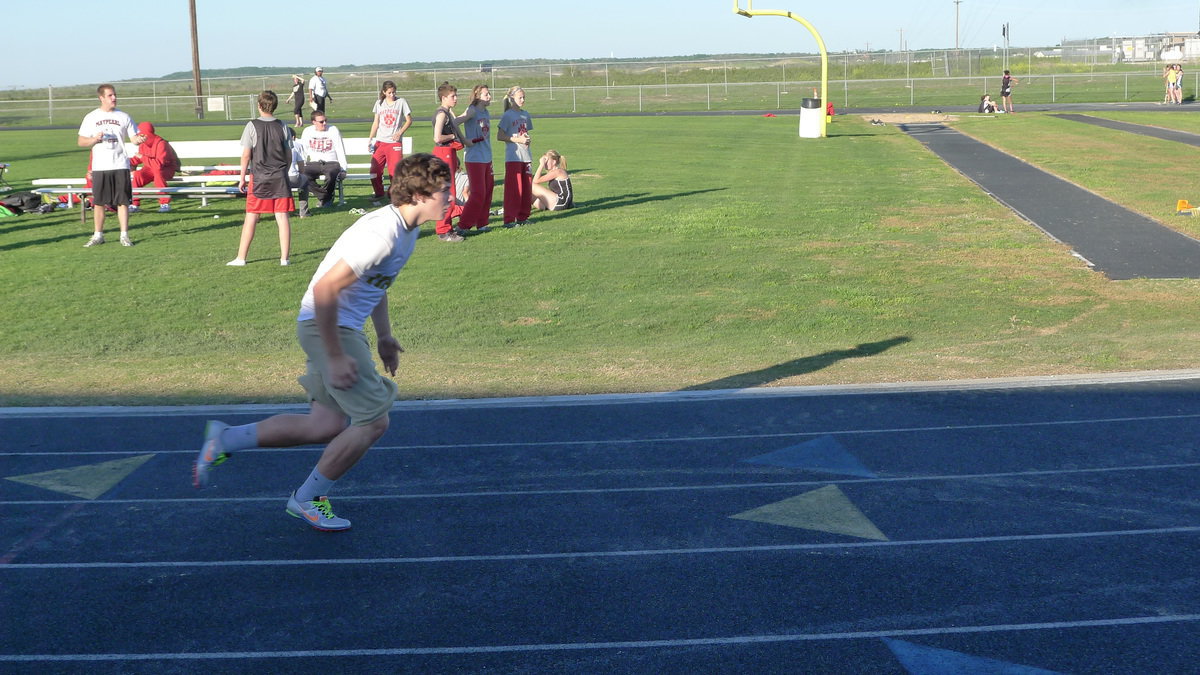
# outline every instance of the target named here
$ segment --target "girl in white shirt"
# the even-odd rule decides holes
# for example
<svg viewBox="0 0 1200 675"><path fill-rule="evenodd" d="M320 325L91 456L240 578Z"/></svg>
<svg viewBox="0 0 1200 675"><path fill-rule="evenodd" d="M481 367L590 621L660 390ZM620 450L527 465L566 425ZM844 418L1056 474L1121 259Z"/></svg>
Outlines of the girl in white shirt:
<svg viewBox="0 0 1200 675"><path fill-rule="evenodd" d="M369 134L369 142L373 147L369 170L373 176L371 180L374 201L384 200L383 173L387 166L389 178L394 175L396 167L403 157L403 135L411 125L412 121L411 111L406 99L396 97L396 84L388 79L382 83L379 98L373 108L374 119Z"/></svg>

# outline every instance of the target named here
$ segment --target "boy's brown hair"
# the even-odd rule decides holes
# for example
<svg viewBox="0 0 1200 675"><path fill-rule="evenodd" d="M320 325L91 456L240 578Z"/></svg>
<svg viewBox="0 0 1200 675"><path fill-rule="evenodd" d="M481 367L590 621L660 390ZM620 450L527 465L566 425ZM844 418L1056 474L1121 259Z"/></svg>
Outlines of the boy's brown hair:
<svg viewBox="0 0 1200 675"><path fill-rule="evenodd" d="M445 162L429 153L418 153L406 157L399 163L394 174L389 192L391 204L397 207L407 204L415 204L418 196L428 197L448 187L451 177L449 166Z"/></svg>
<svg viewBox="0 0 1200 675"><path fill-rule="evenodd" d="M272 113L276 110L278 103L278 96L272 90L264 90L257 96L257 104L260 111L268 113Z"/></svg>

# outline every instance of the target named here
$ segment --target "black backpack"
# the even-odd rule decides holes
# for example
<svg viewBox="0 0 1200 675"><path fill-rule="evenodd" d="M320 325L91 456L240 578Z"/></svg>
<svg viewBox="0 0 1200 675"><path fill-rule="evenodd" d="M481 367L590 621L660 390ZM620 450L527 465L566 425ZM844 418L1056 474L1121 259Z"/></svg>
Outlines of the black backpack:
<svg viewBox="0 0 1200 675"><path fill-rule="evenodd" d="M17 192L0 199L0 203L12 209L22 213L37 211L42 204L42 200L41 195L31 192Z"/></svg>

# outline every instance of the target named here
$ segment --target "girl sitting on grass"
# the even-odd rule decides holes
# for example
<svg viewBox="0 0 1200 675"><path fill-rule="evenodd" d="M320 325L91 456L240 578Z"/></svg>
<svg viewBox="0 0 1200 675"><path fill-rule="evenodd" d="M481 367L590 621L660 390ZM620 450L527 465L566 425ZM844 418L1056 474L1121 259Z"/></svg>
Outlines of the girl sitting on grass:
<svg viewBox="0 0 1200 675"><path fill-rule="evenodd" d="M532 179L533 209L552 211L574 207L572 183L566 169L566 159L554 150L548 150L539 160L538 167Z"/></svg>

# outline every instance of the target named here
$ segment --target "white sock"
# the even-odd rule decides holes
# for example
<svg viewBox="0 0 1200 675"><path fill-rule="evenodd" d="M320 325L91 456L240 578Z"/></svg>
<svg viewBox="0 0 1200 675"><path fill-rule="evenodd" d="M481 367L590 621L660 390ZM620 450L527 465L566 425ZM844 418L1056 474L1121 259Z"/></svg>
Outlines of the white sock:
<svg viewBox="0 0 1200 675"><path fill-rule="evenodd" d="M223 446L226 451L232 453L233 451L258 448L257 431L257 423L247 424L248 425L233 426L223 430L220 439Z"/></svg>
<svg viewBox="0 0 1200 675"><path fill-rule="evenodd" d="M309 477L296 492L296 500L302 503L314 500L322 496L327 496L336 481L326 478L314 467Z"/></svg>

